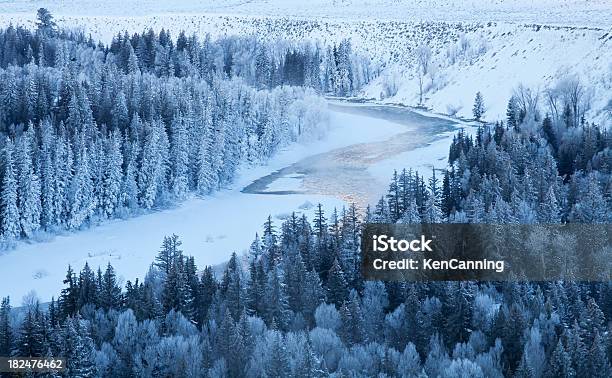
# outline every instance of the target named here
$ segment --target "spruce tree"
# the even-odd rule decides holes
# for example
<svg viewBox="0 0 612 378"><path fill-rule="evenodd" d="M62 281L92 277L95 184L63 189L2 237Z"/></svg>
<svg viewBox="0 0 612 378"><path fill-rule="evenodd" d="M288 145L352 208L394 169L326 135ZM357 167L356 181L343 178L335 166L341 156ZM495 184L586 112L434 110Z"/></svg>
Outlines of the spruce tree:
<svg viewBox="0 0 612 378"><path fill-rule="evenodd" d="M33 126L31 123L27 132L19 141L17 147L17 163L19 170L17 178L18 182L18 205L20 212L20 226L22 234L26 237L30 237L40 228L41 206L41 189L40 182L32 164L32 157L34 154L32 151L32 144L35 143Z"/></svg>
<svg viewBox="0 0 612 378"><path fill-rule="evenodd" d="M592 377L600 377L602 378L608 376L612 368L604 339L598 331L596 331L594 337L593 342L590 348L587 361L588 369L588 375Z"/></svg>
<svg viewBox="0 0 612 378"><path fill-rule="evenodd" d="M0 356L10 356L12 350L13 338L13 333L10 322L10 316L11 308L10 304L9 297L3 297L0 306Z"/></svg>
<svg viewBox="0 0 612 378"><path fill-rule="evenodd" d="M477 92L472 110L473 115L475 120L480 121L485 112L485 109L484 100L481 92Z"/></svg>
<svg viewBox="0 0 612 378"><path fill-rule="evenodd" d="M66 375L73 377L85 377L94 376L96 371L94 356L95 349L92 341L88 333L84 320L83 321L79 316L67 319L63 328L63 335L61 355L66 358Z"/></svg>
<svg viewBox="0 0 612 378"><path fill-rule="evenodd" d="M508 127L512 128L517 127L520 121L519 122L519 117L518 113L519 113L518 107L517 100L515 96L511 96L511 97L508 102L507 106L506 115L506 120Z"/></svg>
<svg viewBox="0 0 612 378"><path fill-rule="evenodd" d="M560 338L549 360L548 367L546 374L551 377L575 377L576 374L572 367L571 363L571 359L570 355L566 352L564 347Z"/></svg>
<svg viewBox="0 0 612 378"><path fill-rule="evenodd" d="M269 271L265 292L266 304L266 319L269 324L274 324L282 330L286 330L289 325L291 315L291 311L289 305L289 301L286 290L286 287L282 280L281 272L279 267L276 267Z"/></svg>
<svg viewBox="0 0 612 378"><path fill-rule="evenodd" d="M101 287L99 289L99 302L101 307L105 309L116 309L122 307L122 297L121 288L118 286L116 276L114 269L109 262L102 277Z"/></svg>
<svg viewBox="0 0 612 378"><path fill-rule="evenodd" d="M20 233L19 220L18 198L17 193L18 193L17 182L14 167L14 162L13 155L14 149L13 142L7 138L5 143L4 154L4 174L0 196L0 202L2 213L2 217L0 227L3 239L6 243L11 244L18 238Z"/></svg>
<svg viewBox="0 0 612 378"><path fill-rule="evenodd" d="M72 316L79 310L78 305L79 289L77 280L75 274L70 265L69 264L67 272L66 277L63 282L66 287L61 290L61 293L58 301L62 317Z"/></svg>
<svg viewBox="0 0 612 378"><path fill-rule="evenodd" d="M46 351L43 347L44 343L43 325L39 316L35 315L40 311L38 302L35 304L36 308L28 308L25 317L22 322L18 334L16 344L16 348L13 354L17 356L30 357L42 357Z"/></svg>
<svg viewBox="0 0 612 378"><path fill-rule="evenodd" d="M336 307L340 307L347 298L348 294L347 283L343 272L337 259L335 259L333 263L331 268L328 273L327 288L327 298L328 302L336 305Z"/></svg>

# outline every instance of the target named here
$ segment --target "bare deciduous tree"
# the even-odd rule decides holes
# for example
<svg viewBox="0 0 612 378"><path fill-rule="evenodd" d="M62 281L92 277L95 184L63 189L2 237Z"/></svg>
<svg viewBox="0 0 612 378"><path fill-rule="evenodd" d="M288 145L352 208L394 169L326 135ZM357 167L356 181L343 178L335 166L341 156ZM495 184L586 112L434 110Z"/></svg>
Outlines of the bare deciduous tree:
<svg viewBox="0 0 612 378"><path fill-rule="evenodd" d="M432 53L430 47L423 44L418 47L416 51L417 69L417 73L419 84L419 105L423 105L423 86L424 76L428 73L431 60Z"/></svg>
<svg viewBox="0 0 612 378"><path fill-rule="evenodd" d="M519 112L519 117L522 122L527 116L531 117L535 120L539 120L539 99L540 95L539 90L534 90L530 88L525 87L522 83L518 87L514 89L513 94L516 100L516 104L518 108Z"/></svg>
<svg viewBox="0 0 612 378"><path fill-rule="evenodd" d="M574 75L569 75L560 79L553 87L549 88L544 92L548 106L548 110L556 123L560 123L562 117L565 110L569 108L571 119L569 120L574 127L580 124L580 122L585 113L590 109L592 96L592 92L586 89L579 78Z"/></svg>

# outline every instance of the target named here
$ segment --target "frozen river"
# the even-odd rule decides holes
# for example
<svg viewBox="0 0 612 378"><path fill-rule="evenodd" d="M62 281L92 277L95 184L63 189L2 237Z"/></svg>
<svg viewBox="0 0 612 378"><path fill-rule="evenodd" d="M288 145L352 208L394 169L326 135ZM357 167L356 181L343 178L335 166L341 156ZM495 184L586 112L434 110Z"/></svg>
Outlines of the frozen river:
<svg viewBox="0 0 612 378"><path fill-rule="evenodd" d="M345 203L355 203L361 210L368 204L374 203L383 192L392 171L388 171L386 176L380 177L369 170L381 163L396 159L403 154L423 148L441 139L447 139L449 131L455 130L456 123L445 119L428 117L413 112L408 109L399 107L353 104L331 103L330 108L332 112L354 115L369 123L371 128L376 128L382 121L395 123L401 128L401 132L383 140L368 141L309 156L270 174L259 178L244 188L241 192L253 194L287 195L294 194L313 194L331 196L342 199ZM397 165L397 169L410 166L415 162L409 160ZM429 158L432 151L424 151L422 157ZM443 155L433 157L439 159ZM429 168L425 173L431 173Z"/></svg>
<svg viewBox="0 0 612 378"><path fill-rule="evenodd" d="M392 170L411 167L430 174L432 166L444 167L453 129L453 122L440 118L422 116L402 108L354 104L330 103L330 129L323 140L289 146L274 156L265 166L243 168L231 187L204 198L192 197L175 208L152 212L125 220L113 220L86 230L55 236L43 242L20 242L14 250L0 254L0 297L10 295L14 305L19 305L23 296L33 290L43 302L58 295L69 264L78 272L86 262L95 269L111 262L122 282L144 276L159 250L163 237L174 233L180 236L185 253L194 256L199 266L221 264L234 252L241 253L247 249L269 214L277 224L292 212L303 213L312 219L315 204L321 203L327 211L354 202L361 208L385 192Z"/></svg>

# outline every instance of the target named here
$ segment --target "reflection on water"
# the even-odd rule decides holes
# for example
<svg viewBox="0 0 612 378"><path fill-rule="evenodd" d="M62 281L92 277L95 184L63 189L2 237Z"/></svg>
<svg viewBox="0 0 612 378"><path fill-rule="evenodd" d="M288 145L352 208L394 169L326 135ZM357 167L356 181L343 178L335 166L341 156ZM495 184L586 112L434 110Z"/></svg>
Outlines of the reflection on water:
<svg viewBox="0 0 612 378"><path fill-rule="evenodd" d="M362 210L367 204L375 202L385 188L384 183L378 182L366 169L374 164L426 145L440 138L440 134L453 130L454 124L450 121L420 115L404 108L385 106L357 106L330 104L330 110L358 114L372 118L372 127L376 127L376 118L402 124L407 130L384 141L356 144L308 157L259 179L244 188L241 192L256 194L317 194L334 196L348 203L354 203ZM270 191L265 189L278 178L295 174L302 175L302 190Z"/></svg>

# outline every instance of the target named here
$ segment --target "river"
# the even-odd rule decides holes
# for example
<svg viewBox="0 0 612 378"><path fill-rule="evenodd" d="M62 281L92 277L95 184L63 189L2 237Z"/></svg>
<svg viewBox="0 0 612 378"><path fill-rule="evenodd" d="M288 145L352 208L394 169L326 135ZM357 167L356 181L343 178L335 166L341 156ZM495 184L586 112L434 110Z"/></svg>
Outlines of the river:
<svg viewBox="0 0 612 378"><path fill-rule="evenodd" d="M443 167L455 124L447 119L424 116L399 107L330 102L330 130L324 139L305 144L294 144L279 152L266 165L243 168L232 186L204 198L193 196L174 208L147 213L133 218L108 221L85 230L47 237L40 241L19 242L15 249L0 253L0 297L10 295L15 305L19 305L23 296L33 290L43 302L58 294L69 263L75 271L80 271L86 261L94 270L110 262L115 268L122 283L145 275L158 252L164 235L179 234L185 254L194 256L199 267L221 264L227 260L232 252L244 252L250 245L256 232L260 232L264 221L270 214L277 225L293 212L307 215L311 220L317 203L321 203L327 212L354 202L361 209L385 192L393 170L408 167L431 171L432 166Z"/></svg>
<svg viewBox="0 0 612 378"><path fill-rule="evenodd" d="M335 102L328 105L332 112L352 114L371 120L371 127L377 127L377 121L383 120L401 125L403 131L384 140L359 143L310 156L257 179L242 189L242 193L277 195L306 194L317 194L336 197L347 203L353 203L362 209L368 204L374 203L386 187L380 185L380 177L375 177L368 169L386 160L397 158L402 154L422 148L439 140L448 138L448 133L456 129L456 123L446 119L428 117L414 112L407 108L378 105L366 105ZM296 189L271 190L275 181L288 177L301 180L301 186ZM410 166L412 162L406 161L405 166ZM388 176L382 179L390 178L391 171ZM398 165L398 169L404 167Z"/></svg>

